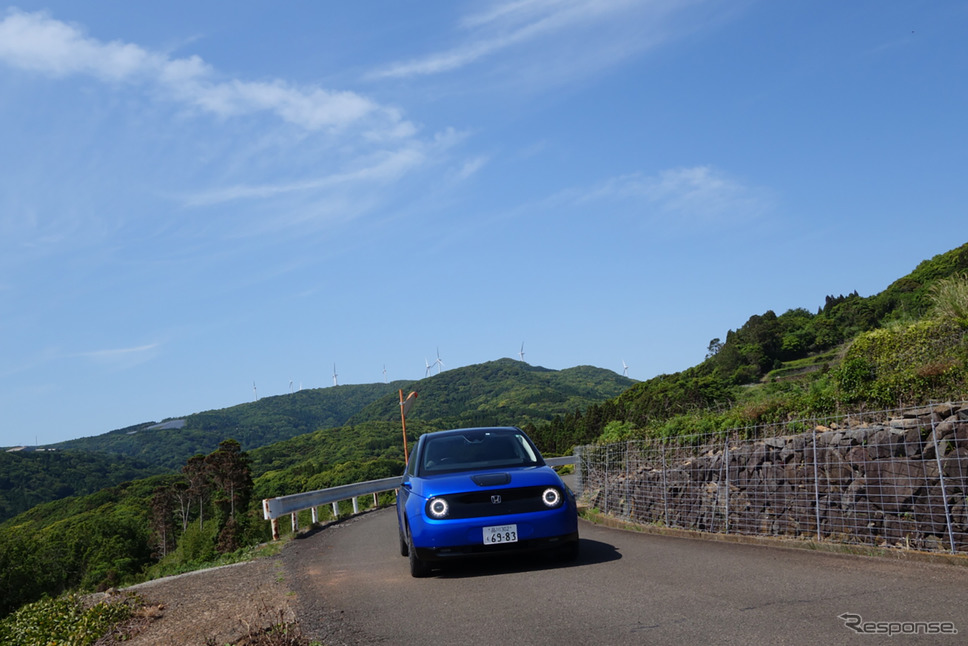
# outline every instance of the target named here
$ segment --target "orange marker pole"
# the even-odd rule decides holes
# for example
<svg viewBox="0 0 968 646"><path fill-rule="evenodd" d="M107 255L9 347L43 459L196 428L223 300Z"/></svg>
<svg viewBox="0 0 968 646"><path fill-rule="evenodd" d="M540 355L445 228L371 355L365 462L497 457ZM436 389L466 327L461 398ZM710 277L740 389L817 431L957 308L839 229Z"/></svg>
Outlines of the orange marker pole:
<svg viewBox="0 0 968 646"><path fill-rule="evenodd" d="M405 459L405 463L408 467L409 455L407 444L406 425L406 413L409 409L413 401L417 396L416 392L410 392L405 400L403 396L402 389L399 389L399 398L401 414L401 418L403 433L403 440Z"/></svg>

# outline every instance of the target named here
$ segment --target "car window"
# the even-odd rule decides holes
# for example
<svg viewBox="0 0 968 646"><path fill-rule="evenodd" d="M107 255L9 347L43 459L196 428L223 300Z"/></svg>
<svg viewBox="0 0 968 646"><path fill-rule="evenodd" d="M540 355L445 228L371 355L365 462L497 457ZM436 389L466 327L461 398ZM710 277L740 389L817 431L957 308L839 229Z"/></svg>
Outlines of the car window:
<svg viewBox="0 0 968 646"><path fill-rule="evenodd" d="M415 475L416 469L416 458L417 446L414 446L409 455L407 464L406 475L411 477Z"/></svg>
<svg viewBox="0 0 968 646"><path fill-rule="evenodd" d="M422 475L480 469L532 466L539 464L540 460L527 438L522 433L512 433L477 430L459 434L450 434L427 439L420 462L419 468Z"/></svg>

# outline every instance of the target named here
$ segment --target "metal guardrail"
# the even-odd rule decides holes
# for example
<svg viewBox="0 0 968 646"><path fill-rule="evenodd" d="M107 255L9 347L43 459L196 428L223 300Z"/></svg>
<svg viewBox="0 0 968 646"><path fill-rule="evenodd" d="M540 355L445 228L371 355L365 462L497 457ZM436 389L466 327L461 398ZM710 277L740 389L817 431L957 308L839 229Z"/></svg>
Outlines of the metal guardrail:
<svg viewBox="0 0 968 646"><path fill-rule="evenodd" d="M359 513L358 498L373 494L375 507L378 503L377 496L381 493L397 489L401 481L401 476L394 477L345 485L319 490L266 499L263 500L263 512L265 520L271 521L273 540L279 539L278 519L287 515L291 515L293 532L298 531L298 512L312 510L312 524L318 523L318 508L327 504L331 505L334 517L339 518L339 501L352 500L354 514ZM574 455L555 458L546 458L545 463L550 466L562 466L576 463Z"/></svg>

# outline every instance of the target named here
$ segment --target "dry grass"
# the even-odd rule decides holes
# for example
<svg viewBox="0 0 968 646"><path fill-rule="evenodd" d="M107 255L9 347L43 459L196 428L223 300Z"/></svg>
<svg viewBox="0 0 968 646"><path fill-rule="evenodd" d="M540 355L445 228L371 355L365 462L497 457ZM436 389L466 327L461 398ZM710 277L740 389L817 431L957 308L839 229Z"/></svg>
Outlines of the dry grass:
<svg viewBox="0 0 968 646"><path fill-rule="evenodd" d="M934 284L931 289L931 294L935 315L940 318L952 320L963 326L968 325L968 273L953 275Z"/></svg>

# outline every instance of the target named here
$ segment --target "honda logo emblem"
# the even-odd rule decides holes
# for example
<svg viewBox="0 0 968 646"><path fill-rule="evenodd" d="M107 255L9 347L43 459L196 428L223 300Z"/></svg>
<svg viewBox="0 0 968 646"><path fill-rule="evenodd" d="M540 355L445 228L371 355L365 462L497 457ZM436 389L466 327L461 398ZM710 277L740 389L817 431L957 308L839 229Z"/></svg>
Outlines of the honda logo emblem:
<svg viewBox="0 0 968 646"><path fill-rule="evenodd" d="M499 495L492 495L491 498L491 503L494 504L501 504L502 500L501 496Z"/></svg>

